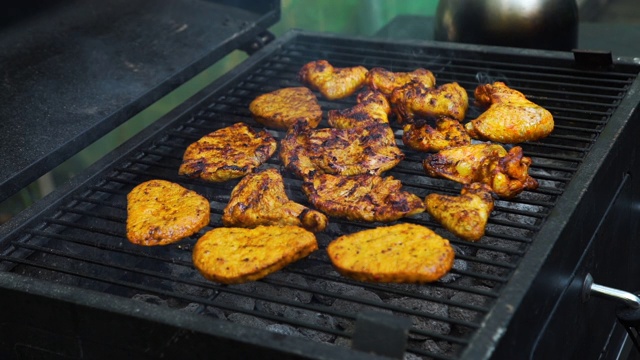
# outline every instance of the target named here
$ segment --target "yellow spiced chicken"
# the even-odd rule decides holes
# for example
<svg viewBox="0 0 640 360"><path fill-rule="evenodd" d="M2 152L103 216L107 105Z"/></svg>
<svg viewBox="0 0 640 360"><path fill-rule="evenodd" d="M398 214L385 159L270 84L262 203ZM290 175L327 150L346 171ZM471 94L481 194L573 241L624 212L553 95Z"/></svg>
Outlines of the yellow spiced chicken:
<svg viewBox="0 0 640 360"><path fill-rule="evenodd" d="M285 137L280 143L280 156L286 169L303 179L317 173L324 173L344 175L369 174L379 174L392 168L404 158L404 154L397 145L393 131L388 124L372 124L367 126L347 129L326 128L318 129L311 129L305 120L303 119L295 123L288 131Z"/></svg>
<svg viewBox="0 0 640 360"><path fill-rule="evenodd" d="M482 143L445 149L437 153L428 155L423 162L424 169L429 176L449 179L464 184L479 182L489 185L495 194L503 198L513 198L523 191L537 189L538 182L527 173L531 164L531 158L523 156L522 147L516 146L507 152L503 147L497 144Z"/></svg>
<svg viewBox="0 0 640 360"><path fill-rule="evenodd" d="M425 121L416 121L412 123L405 124L403 128L403 143L410 148L418 151L429 152L435 152L452 147L462 146L471 144L471 139L464 127L459 121L448 117L443 117L436 120L435 128Z"/></svg>
<svg viewBox="0 0 640 360"><path fill-rule="evenodd" d="M465 126L467 131L473 138L511 144L542 139L550 134L554 128L554 120L552 114L544 108L530 101L520 92L510 88L502 82L496 82L492 84L479 85L475 91L475 103L480 106L489 108L477 118L469 122Z"/></svg>
<svg viewBox="0 0 640 360"><path fill-rule="evenodd" d="M430 88L435 86L436 81L435 77L431 71L421 68L415 70L411 72L394 72L378 67L369 70L366 77L366 84L370 89L378 91L382 93L386 96L390 96L394 90L403 86L411 82L418 82Z"/></svg>
<svg viewBox="0 0 640 360"><path fill-rule="evenodd" d="M465 116L468 106L468 96L466 90L457 83L449 83L433 88L418 82L412 82L404 86L393 91L390 100L392 108L400 123L411 122L417 117L436 117L447 116L462 122Z"/></svg>
<svg viewBox="0 0 640 360"><path fill-rule="evenodd" d="M318 90L327 100L335 100L345 98L353 94L364 85L366 75L368 71L365 67L361 66L338 68L334 67L326 60L317 60L305 64L300 70L298 74L298 79L304 84L315 90Z"/></svg>
<svg viewBox="0 0 640 360"><path fill-rule="evenodd" d="M426 211L438 222L446 229L461 238L470 241L477 241L484 235L487 222L494 206L494 201L491 188L488 185L480 183L474 183L464 186L459 196L454 196L432 193L425 198Z"/></svg>
<svg viewBox="0 0 640 360"><path fill-rule="evenodd" d="M280 89L257 96L249 105L249 109L254 119L258 122L268 127L279 129L288 129L297 119L302 118L307 119L311 127L316 127L322 119L322 111L316 97L311 90L305 87L290 87Z"/></svg>
<svg viewBox="0 0 640 360"><path fill-rule="evenodd" d="M276 168L270 168L265 170L245 176L235 187L232 191L230 200L223 212L222 221L225 226L252 228L262 225L276 225L283 226L287 225L300 226L312 232L324 231L328 221L325 215L317 211L312 210L307 207L290 200L286 194L282 176Z"/></svg>
<svg viewBox="0 0 640 360"><path fill-rule="evenodd" d="M368 90L360 93L357 97L358 104L350 108L339 110L332 110L328 111L328 123L333 127L340 129L346 129L364 126L377 123L388 124L388 116L391 111L389 103L385 96L381 92Z"/></svg>

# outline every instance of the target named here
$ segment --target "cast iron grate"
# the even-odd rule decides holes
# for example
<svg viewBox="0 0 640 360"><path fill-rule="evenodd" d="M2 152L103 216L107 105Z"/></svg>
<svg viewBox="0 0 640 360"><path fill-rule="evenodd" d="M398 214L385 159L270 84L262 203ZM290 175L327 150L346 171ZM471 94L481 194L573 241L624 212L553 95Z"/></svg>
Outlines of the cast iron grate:
<svg viewBox="0 0 640 360"><path fill-rule="evenodd" d="M636 69L620 67L608 70L588 71L573 68L570 60L513 54L509 55L344 39L299 35L280 46L272 48L267 55L213 93L192 112L173 120L174 126L156 136L151 144L142 144L123 161L104 171L104 177L66 199L66 204L50 212L42 223L4 241L0 265L2 270L196 313L206 318L222 319L317 341L349 347L358 311L371 310L408 317L412 319L407 358L453 359L460 355L491 308L561 195L636 76ZM540 188L511 200L498 200L484 236L477 244L455 238L424 214L401 220L427 225L450 240L456 249L457 257L454 269L440 281L426 285L364 284L342 277L333 270L324 249L337 236L380 225L332 219L327 231L317 235L321 250L279 272L255 283L227 286L205 281L192 266L190 250L199 236L194 236L174 245L150 248L134 246L125 239L126 195L138 183L156 178L177 182L198 192L211 200L211 223L200 234L220 225L221 213L237 180L215 185L178 176L177 171L184 149L205 134L240 121L259 127L250 117L247 104L257 95L284 87L299 86L295 75L304 62L324 58L336 66L384 67L396 71L409 71L419 67L429 68L437 77L438 83L457 81L471 94L479 82L502 80L553 112L557 126L553 134L539 142L522 144L525 154L533 158L531 173L540 183ZM461 186L445 180L427 178L420 164L425 155L406 149L406 159L387 174L402 180L406 190L423 197L432 191L457 195ZM300 189L301 181L284 171L289 196L295 201L308 203ZM354 99L330 102L319 97L324 111L354 105ZM279 159L275 156L265 166L280 167ZM480 111L472 106L467 118L474 118ZM285 132L269 130L279 140ZM400 128L394 123L399 144L401 135Z"/></svg>

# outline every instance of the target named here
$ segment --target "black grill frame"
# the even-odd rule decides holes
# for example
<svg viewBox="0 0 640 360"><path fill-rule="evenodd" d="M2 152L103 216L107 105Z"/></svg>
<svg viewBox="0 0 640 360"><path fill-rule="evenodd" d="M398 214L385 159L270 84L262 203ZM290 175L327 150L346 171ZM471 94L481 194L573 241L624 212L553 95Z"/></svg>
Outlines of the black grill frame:
<svg viewBox="0 0 640 360"><path fill-rule="evenodd" d="M403 220L425 223L447 237L458 247L488 252L497 251L513 262L503 263L460 254L458 258L474 264L484 263L499 273L506 270L507 275L458 270L452 271L462 277L494 284L497 288L485 291L459 284L436 284L423 286L484 296L490 303L485 306L471 306L446 299L418 294L416 290L369 284L363 286L381 293L413 296L426 301L431 300L484 314L481 318L468 322L425 314L421 316L472 329L470 336L451 336L415 329L411 333L460 345L459 350L443 355L414 348L416 354L441 359L473 356L482 358L490 356L500 336L495 337L497 329L506 327L517 307L564 232L577 204L583 201L581 192L590 185L621 130L635 113L639 84L636 78L640 65L618 60L614 69L585 69L575 67L570 54L563 53L418 42L389 43L383 41L294 31L277 40L89 169L40 203L24 212L0 232L4 248L1 266L6 272L16 263L29 264L23 257L30 252L45 253L48 259L62 251L68 259L76 244L64 249L47 248L30 237L42 236L47 224L56 230L82 229L81 219L94 216L95 205L113 209L101 213L99 222L118 222L118 229L103 228L102 235L119 239L117 250L122 251L123 262L144 253L143 265L157 257L168 263L189 267L189 248L197 236L173 246L169 252L164 249L144 249L128 245L124 236L124 196L135 185L151 178L165 178L193 188L214 202L212 224L218 226L220 213L235 182L209 184L177 176L177 165L185 147L208 132L241 120L259 128L249 117L247 106L255 95L286 86L299 86L294 74L301 65L308 61L326 57L335 66L363 65L367 67L382 66L399 72L425 66L436 74L438 83L458 81L472 94L477 81L473 72L499 80L506 77L508 83L551 111L556 118L556 132L539 142L523 144L524 154L533 158L532 175L541 181L540 189L522 194L513 201L498 200L495 213L505 217L492 216L487 236L514 243L510 249L483 242L468 244L449 235L425 215ZM424 196L427 190L456 194L460 186L443 180L431 180L425 185L420 182L425 175L416 166L424 155L406 150L408 161L388 173L402 179L406 189ZM200 287L215 292L246 294L246 290L218 286L195 276L185 279L127 265L119 270ZM51 281L24 279L22 275L1 272L0 283L7 289L21 288L21 281L52 289L68 287ZM198 316L188 316L187 324L178 324L161 310L156 320L181 328L202 330ZM132 316L130 310L147 306L118 296L99 293L98 298L112 300L125 307L125 311L108 309ZM310 273L294 265L282 272L357 284L347 279ZM273 69L289 65L277 84L256 80ZM301 181L286 173L291 198L306 203L304 197L296 188ZM87 285L91 290L76 290L90 298L104 280L101 272ZM263 283L304 291L309 289L268 277ZM320 98L324 110L351 106L353 99L328 103ZM163 292L164 283L158 282L155 287L139 286L141 290L172 297L177 294ZM280 348L284 353L308 350L316 345L297 344ZM333 236L340 230L318 235L322 250ZM366 228L378 225L338 221L349 229ZM277 299L280 303L314 311L318 307ZM184 300L214 305L213 300L179 295ZM302 263L327 261L321 250ZM74 243L92 245L93 238L63 238ZM269 333L260 333L260 347L279 347L268 343ZM330 315L355 320L357 316L321 309ZM541 211L512 210L515 202ZM332 335L351 337L343 330L323 329ZM155 150L173 144L165 139L178 139L171 152ZM289 319L289 323L314 330L314 326ZM218 121L213 127L201 123L211 118L213 113ZM10 243L21 249L10 256L6 250ZM115 250L110 244L98 244L103 252ZM511 227L519 235L503 234L504 227ZM526 218L528 223L514 223L509 217ZM172 256L183 252L180 259L163 257L165 252ZM340 294L325 294L314 288L315 293L340 298ZM208 328L205 332L220 337L225 336ZM109 195L90 195L96 190L104 194L107 185ZM354 356L346 347L340 356ZM111 286L122 286L121 280L113 279ZM95 231L91 222L82 231ZM274 158L268 164L277 167L280 162ZM270 320L283 321L264 314L257 314ZM279 140L285 133L271 131ZM160 163L147 160L162 155ZM117 268L119 264L107 263L109 270ZM251 297L259 299L263 294L252 292ZM485 68L468 64L480 61ZM149 177L148 165L157 176ZM593 91L603 91L604 95L594 96ZM352 300L367 304L366 300L358 298ZM60 241L59 235L46 235ZM380 56L366 56L367 51ZM131 175L114 175L122 171ZM373 302L376 306L394 308Z"/></svg>

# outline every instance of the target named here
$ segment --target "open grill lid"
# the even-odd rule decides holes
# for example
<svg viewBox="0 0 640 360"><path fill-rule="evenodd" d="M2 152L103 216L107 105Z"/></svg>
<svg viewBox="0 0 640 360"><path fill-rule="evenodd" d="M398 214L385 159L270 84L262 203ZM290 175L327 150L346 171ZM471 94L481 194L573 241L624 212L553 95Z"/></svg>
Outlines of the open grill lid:
<svg viewBox="0 0 640 360"><path fill-rule="evenodd" d="M41 1L14 2L5 6L0 27L0 67L3 79L0 85L0 200L4 200L107 133L227 54L252 42L280 17L280 0L249 1L211 0L122 0L108 1L86 0Z"/></svg>

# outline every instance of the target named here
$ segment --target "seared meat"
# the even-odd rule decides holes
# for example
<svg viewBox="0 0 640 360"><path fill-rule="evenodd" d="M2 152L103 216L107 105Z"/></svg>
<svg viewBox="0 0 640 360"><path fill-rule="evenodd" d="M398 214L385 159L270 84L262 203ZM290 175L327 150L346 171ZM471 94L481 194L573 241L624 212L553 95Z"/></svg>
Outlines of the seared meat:
<svg viewBox="0 0 640 360"><path fill-rule="evenodd" d="M466 124L466 129L473 138L511 144L541 139L549 135L554 130L554 120L552 114L542 107L530 101L520 92L510 88L502 82L477 86L475 92L475 101L477 105L489 108L476 119Z"/></svg>
<svg viewBox="0 0 640 360"><path fill-rule="evenodd" d="M353 107L341 110L330 110L328 113L328 121L331 126L340 129L344 129L367 126L373 123L381 124L389 124L388 116L391 111L390 106L385 96L379 92L369 90L361 93L357 97L358 103Z"/></svg>
<svg viewBox="0 0 640 360"><path fill-rule="evenodd" d="M210 222L210 205L207 199L193 191L171 182L163 180L151 180L135 186L127 196L127 209L126 234L129 241L135 244L147 246L171 244L196 233Z"/></svg>
<svg viewBox="0 0 640 360"><path fill-rule="evenodd" d="M364 174L379 174L392 168L403 159L404 155L398 147L396 143L393 131L387 124L373 124L362 128L340 129L331 128L317 129L310 129L305 120L300 120L290 128L285 137L281 142L280 156L286 168L300 177L304 179L316 173L323 173L347 175Z"/></svg>
<svg viewBox="0 0 640 360"><path fill-rule="evenodd" d="M275 153L277 146L277 141L266 131L257 132L244 123L240 122L231 126L217 130L203 137L196 142L189 145L184 154L182 163L179 169L179 174L214 182L220 182L244 176L268 160Z"/></svg>
<svg viewBox="0 0 640 360"><path fill-rule="evenodd" d="M315 128L320 122L322 118L322 111L316 97L311 90L305 87L291 87L277 90L258 96L250 103L249 108L250 111L256 121L268 127L280 129L288 129L297 119L302 118L307 119L309 126Z"/></svg>
<svg viewBox="0 0 640 360"><path fill-rule="evenodd" d="M405 191L401 191L402 183L390 176L384 178L374 175L367 175L343 176L327 174L317 174L311 179L303 183L302 188L312 204L318 209L328 215L353 220L372 222L388 222L397 220L405 216L409 216L423 212L425 208L424 202L417 196Z"/></svg>
<svg viewBox="0 0 640 360"><path fill-rule="evenodd" d="M411 72L392 72L382 68L374 68L369 70L366 77L366 84L373 90L377 90L387 96L390 96L394 90L403 86L411 82L418 82L430 88L435 86L436 80L432 72L423 68L419 68Z"/></svg>
<svg viewBox="0 0 640 360"><path fill-rule="evenodd" d="M448 117L443 117L436 120L436 128L434 128L425 121L416 121L412 123L405 124L403 130L403 143L414 150L428 152L436 152L447 148L467 145L471 144L471 139L464 127L459 121Z"/></svg>
<svg viewBox="0 0 640 360"><path fill-rule="evenodd" d="M298 73L298 77L301 82L315 90L318 90L326 99L331 100L341 99L350 96L364 85L365 77L368 71L364 66L359 66L340 68L335 68L327 60L318 60L307 63L303 66Z"/></svg>
<svg viewBox="0 0 640 360"><path fill-rule="evenodd" d="M433 193L429 194L425 199L426 209L429 214L445 228L460 238L471 241L477 241L484 235L487 222L494 206L494 201L491 188L488 185L480 183L473 183L464 186L459 196L451 196Z"/></svg>
<svg viewBox="0 0 640 360"><path fill-rule="evenodd" d="M434 154L429 154L423 163L425 170L429 176L446 178L464 184L479 182L489 185L495 194L504 198L513 198L525 189L532 190L538 187L538 182L527 173L532 159L523 156L521 147L515 146L508 152L501 146L496 144L482 143L446 149Z"/></svg>
<svg viewBox="0 0 640 360"><path fill-rule="evenodd" d="M225 226L232 227L246 227L251 228L261 225L291 225L300 226L310 231L315 232L324 230L328 221L326 215L289 200L285 191L283 178L278 170L274 168L270 168L263 171L247 175L240 181L232 191L230 200L223 213L222 221Z"/></svg>
<svg viewBox="0 0 640 360"><path fill-rule="evenodd" d="M379 282L414 283L424 283L436 281L449 272L453 265L455 256L455 252L448 240L441 237L427 227L407 223L384 227L380 227L338 237L328 245L327 252L333 264L342 275L350 277L360 281Z"/></svg>
<svg viewBox="0 0 640 360"><path fill-rule="evenodd" d="M459 121L464 119L468 106L468 96L466 90L457 83L448 83L435 88L431 88L419 82L412 82L404 86L393 91L390 100L392 108L396 115L400 123L411 122L417 117L436 117L448 116Z"/></svg>
<svg viewBox="0 0 640 360"><path fill-rule="evenodd" d="M302 228L295 226L259 226L253 229L241 228L216 228L206 233L199 239L194 247L192 256L194 265L205 278L217 282L227 284L234 284L257 280L281 269L287 265L305 257L318 248L314 234Z"/></svg>

